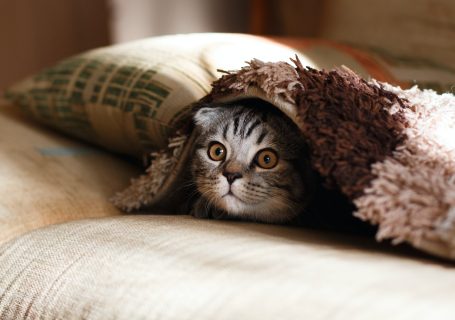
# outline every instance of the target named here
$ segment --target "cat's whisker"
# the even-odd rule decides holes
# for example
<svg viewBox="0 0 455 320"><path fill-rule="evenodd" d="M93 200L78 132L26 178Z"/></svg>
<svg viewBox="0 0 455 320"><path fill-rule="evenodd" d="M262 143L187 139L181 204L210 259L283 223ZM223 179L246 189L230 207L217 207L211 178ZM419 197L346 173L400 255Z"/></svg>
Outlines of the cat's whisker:
<svg viewBox="0 0 455 320"><path fill-rule="evenodd" d="M254 192L259 194L270 195L270 191L265 190L267 189L264 189L260 190L262 189L250 188L244 188L251 192Z"/></svg>
<svg viewBox="0 0 455 320"><path fill-rule="evenodd" d="M183 182L180 186L181 189L191 187L195 186L194 187L198 186L197 185L197 183L191 179L188 179L188 181Z"/></svg>
<svg viewBox="0 0 455 320"><path fill-rule="evenodd" d="M253 192L248 190L244 190L242 191L246 196L247 194L250 198L254 198L257 201L265 200L266 199L274 195L270 193L261 193Z"/></svg>
<svg viewBox="0 0 455 320"><path fill-rule="evenodd" d="M273 193L271 192L267 192L252 190L247 190L249 191L244 191L246 192L260 196L265 198L266 197L273 195Z"/></svg>
<svg viewBox="0 0 455 320"><path fill-rule="evenodd" d="M245 197L252 200L256 200L255 201L264 199L264 197L258 197L256 194L248 192L249 191L243 190L239 192Z"/></svg>

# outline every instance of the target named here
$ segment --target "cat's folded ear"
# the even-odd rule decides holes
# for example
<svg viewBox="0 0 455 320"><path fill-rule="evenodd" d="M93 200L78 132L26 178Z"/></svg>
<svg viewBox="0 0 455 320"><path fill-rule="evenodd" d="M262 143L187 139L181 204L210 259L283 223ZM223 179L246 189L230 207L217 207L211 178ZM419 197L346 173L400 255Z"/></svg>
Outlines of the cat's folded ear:
<svg viewBox="0 0 455 320"><path fill-rule="evenodd" d="M197 111L193 117L194 121L195 124L200 127L206 127L212 124L213 124L214 120L219 116L220 112L219 108L207 107L203 107Z"/></svg>

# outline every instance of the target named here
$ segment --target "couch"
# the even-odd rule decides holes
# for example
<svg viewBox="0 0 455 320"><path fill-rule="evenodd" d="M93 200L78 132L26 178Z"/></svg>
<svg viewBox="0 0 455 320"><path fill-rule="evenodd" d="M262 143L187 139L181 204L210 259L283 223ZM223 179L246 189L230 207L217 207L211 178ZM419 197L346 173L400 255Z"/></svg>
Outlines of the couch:
<svg viewBox="0 0 455 320"><path fill-rule="evenodd" d="M452 319L455 309L455 281L453 264L418 252L407 246L392 246L388 243L376 243L372 237L345 234L312 229L231 221L203 220L170 212L147 211L134 214L122 214L109 203L109 196L126 185L141 170L134 160L73 140L24 118L15 107L3 105L0 110L0 221L0 275L0 319L385 319Z"/></svg>

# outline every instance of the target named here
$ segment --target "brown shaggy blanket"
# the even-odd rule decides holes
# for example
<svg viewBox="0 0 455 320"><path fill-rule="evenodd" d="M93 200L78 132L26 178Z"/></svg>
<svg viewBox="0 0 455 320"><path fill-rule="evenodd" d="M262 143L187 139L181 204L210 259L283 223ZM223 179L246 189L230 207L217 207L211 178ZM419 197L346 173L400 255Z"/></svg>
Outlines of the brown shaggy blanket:
<svg viewBox="0 0 455 320"><path fill-rule="evenodd" d="M451 94L438 94L430 90L420 90L416 87L406 90L373 80L366 81L347 68L323 71L303 67L297 57L291 64L283 62L270 63L254 60L241 70L229 72L213 83L213 91L200 102L220 101L224 102L253 97L268 101L285 113L299 126L310 147L312 165L324 179L326 187L341 191L357 207L353 215L378 227L377 240L390 239L395 243L406 242L415 247L439 256L455 259L455 97ZM191 148L191 118L182 119L181 129L172 136L168 147L153 154L153 160L145 175L134 180L128 189L116 195L113 200L116 205L125 210L130 211L164 201L175 187Z"/></svg>

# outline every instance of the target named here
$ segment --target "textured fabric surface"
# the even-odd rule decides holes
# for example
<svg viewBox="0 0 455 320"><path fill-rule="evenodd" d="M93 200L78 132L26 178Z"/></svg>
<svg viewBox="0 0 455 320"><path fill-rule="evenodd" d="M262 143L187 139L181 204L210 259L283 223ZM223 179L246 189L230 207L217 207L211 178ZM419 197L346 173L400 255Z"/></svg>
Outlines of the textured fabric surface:
<svg viewBox="0 0 455 320"><path fill-rule="evenodd" d="M125 186L128 182L131 175L138 174L138 169L133 165L111 154L99 150L88 145L76 142L46 128L40 127L24 118L14 107L3 105L0 109L0 243L33 229L50 224L75 219L116 215L122 213L108 202L109 196L116 190Z"/></svg>
<svg viewBox="0 0 455 320"><path fill-rule="evenodd" d="M438 263L416 253L381 247L370 239L323 234L307 230L278 226L202 220L184 216L125 216L80 221L39 229L0 247L0 316L1 320L37 319L241 319L452 319L454 314L455 282L452 266Z"/></svg>

